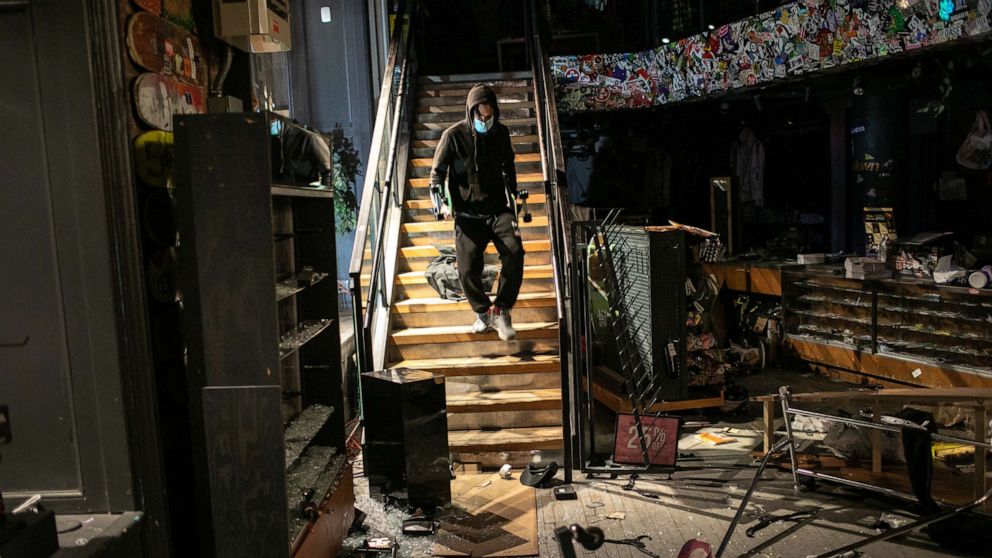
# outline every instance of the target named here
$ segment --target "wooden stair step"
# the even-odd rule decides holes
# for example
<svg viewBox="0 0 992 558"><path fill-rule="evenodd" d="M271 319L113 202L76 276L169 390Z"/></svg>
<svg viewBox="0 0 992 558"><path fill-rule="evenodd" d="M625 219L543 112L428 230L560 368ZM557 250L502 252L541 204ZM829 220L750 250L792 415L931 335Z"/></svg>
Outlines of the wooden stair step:
<svg viewBox="0 0 992 558"><path fill-rule="evenodd" d="M561 408L561 389L533 389L531 390L510 390L491 392L475 392L460 394L450 394L446 397L448 413L472 413L538 410L552 410Z"/></svg>
<svg viewBox="0 0 992 558"><path fill-rule="evenodd" d="M433 208L432 201L428 198L423 199L411 199L405 200L404 204L406 210L429 210ZM546 202L546 194L542 193L535 193L531 192L528 199L528 205L544 205Z"/></svg>
<svg viewBox="0 0 992 558"><path fill-rule="evenodd" d="M436 124L440 123L450 126L464 121L465 117L464 112L446 111L435 111L431 112L417 112L412 123L417 124ZM509 126L509 122L520 121L535 118L534 109L532 108L507 104L500 108L500 121Z"/></svg>
<svg viewBox="0 0 992 558"><path fill-rule="evenodd" d="M538 265L534 266L524 266L524 279L547 279L553 277L553 269L551 265ZM412 272L397 273L395 282L398 284L407 285L427 284L426 273L423 271L410 271Z"/></svg>
<svg viewBox="0 0 992 558"><path fill-rule="evenodd" d="M462 86L443 89L434 88L420 89L417 94L417 99L449 97L458 98L461 104L464 105L470 87ZM492 87L497 96L515 93L528 94L533 92L533 87L529 85L519 85L511 86L506 85L502 86Z"/></svg>
<svg viewBox="0 0 992 558"><path fill-rule="evenodd" d="M409 368L421 370L428 370L446 377L475 376L502 374L525 374L555 372L560 372L560 357L556 355L542 355L522 356L506 355L508 356L488 357L441 358L430 359L402 360L390 366L394 368Z"/></svg>
<svg viewBox="0 0 992 558"><path fill-rule="evenodd" d="M463 97L453 96L425 96L417 98L417 108L418 112L429 107L454 107L449 110L459 110L464 113L466 99ZM517 103L532 103L530 92L519 92L515 93L505 93L497 94L497 101L501 106L506 105L513 105Z"/></svg>
<svg viewBox="0 0 992 558"><path fill-rule="evenodd" d="M416 113L421 114L452 113L459 114L464 116L465 112L465 108L464 103L460 104L428 105L417 106ZM531 109L535 108L535 102L528 100L521 100L509 99L504 101L496 99L501 109L505 108L512 109Z"/></svg>
<svg viewBox="0 0 992 558"><path fill-rule="evenodd" d="M425 298L411 299L395 302L392 310L397 313L406 314L425 312L440 312L463 311L472 310L467 300L457 301L438 298ZM531 293L521 293L518 297L515 308L551 307L556 305L556 295L552 292L535 292Z"/></svg>
<svg viewBox="0 0 992 558"><path fill-rule="evenodd" d="M441 255L436 246L431 245L423 246L406 246L401 248L401 255L405 258L424 258L428 257L432 258ZM525 253L550 251L550 240L529 240L522 242ZM491 242L486 249L486 254L496 254L499 252Z"/></svg>
<svg viewBox="0 0 992 558"><path fill-rule="evenodd" d="M524 428L511 428L495 430L474 430L452 431L448 433L449 450L453 452L502 452L518 450L545 449L557 449L563 447L562 427L526 427Z"/></svg>
<svg viewBox="0 0 992 558"><path fill-rule="evenodd" d="M532 134L527 134L525 135L521 135L511 136L511 143L516 144L537 143L539 140L539 136ZM418 139L416 140L411 140L411 146L415 148L436 148L439 141L438 139Z"/></svg>
<svg viewBox="0 0 992 558"><path fill-rule="evenodd" d="M423 221L404 223L401 226L402 232L410 234L417 233L444 232L454 232L454 220L447 220L445 221ZM533 228L546 227L548 224L548 217L544 215L533 216L531 222L525 223L521 218L518 224L520 228Z"/></svg>
<svg viewBox="0 0 992 558"><path fill-rule="evenodd" d="M517 174L517 180L518 184L529 183L542 182L544 181L544 177L543 173L523 173L521 174ZM412 178L407 181L409 185L415 188L428 188L430 179L429 177L424 177L420 178Z"/></svg>
<svg viewBox="0 0 992 558"><path fill-rule="evenodd" d="M450 127L453 122L416 122L412 125L414 130L437 130L441 131ZM520 118L501 119L499 122L508 127L519 126L536 126L536 118L532 117Z"/></svg>
<svg viewBox="0 0 992 558"><path fill-rule="evenodd" d="M426 74L418 76L418 83L424 86L431 86L437 84L462 83L470 86L480 82L490 84L512 82L529 82L531 79L531 73L527 71L508 71L504 72L471 73L451 74Z"/></svg>
<svg viewBox="0 0 992 558"><path fill-rule="evenodd" d="M515 163L520 163L541 162L541 157L540 153L517 153L515 156ZM414 167L432 167L433 163L433 158L416 158L411 160L411 165Z"/></svg>
<svg viewBox="0 0 992 558"><path fill-rule="evenodd" d="M479 334L471 332L471 324L423 328L410 328L394 331L391 335L391 341L397 345L413 345L476 342L491 341L499 341L498 336L494 330ZM559 334L556 322L514 323L517 334L516 340L521 341L536 339L556 339Z"/></svg>
<svg viewBox="0 0 992 558"><path fill-rule="evenodd" d="M401 257L406 259L421 258L432 258L441 254L435 245L412 245L401 247L400 252ZM550 240L544 239L538 240L529 240L523 241L524 252L528 254L551 251ZM499 253L494 244L490 243L487 248L485 253L491 255ZM372 255L372 248L367 248L364 255L366 262L370 262Z"/></svg>

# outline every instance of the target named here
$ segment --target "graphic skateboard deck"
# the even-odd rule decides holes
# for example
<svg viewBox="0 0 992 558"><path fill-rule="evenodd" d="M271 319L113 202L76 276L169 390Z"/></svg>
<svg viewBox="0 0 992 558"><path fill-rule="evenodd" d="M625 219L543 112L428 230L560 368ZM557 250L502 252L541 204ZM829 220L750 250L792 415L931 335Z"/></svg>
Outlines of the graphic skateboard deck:
<svg viewBox="0 0 992 558"><path fill-rule="evenodd" d="M174 170L174 138L173 133L159 130L154 130L139 135L134 141L134 159L136 172L141 180L145 183L152 186L163 187L169 186L173 178Z"/></svg>
<svg viewBox="0 0 992 558"><path fill-rule="evenodd" d="M162 4L161 0L134 0L134 4L140 8L156 15L161 15Z"/></svg>
<svg viewBox="0 0 992 558"><path fill-rule="evenodd" d="M143 73L134 81L133 96L138 116L143 123L154 128L166 131L172 131L172 118L174 114L206 113L206 95L205 88L190 85L156 73Z"/></svg>
<svg viewBox="0 0 992 558"><path fill-rule="evenodd" d="M174 76L184 82L202 87L207 85L208 75L203 54L199 40L189 32L149 12L140 12L131 16L128 21L126 41L131 59L139 66L150 71L169 76Z"/></svg>

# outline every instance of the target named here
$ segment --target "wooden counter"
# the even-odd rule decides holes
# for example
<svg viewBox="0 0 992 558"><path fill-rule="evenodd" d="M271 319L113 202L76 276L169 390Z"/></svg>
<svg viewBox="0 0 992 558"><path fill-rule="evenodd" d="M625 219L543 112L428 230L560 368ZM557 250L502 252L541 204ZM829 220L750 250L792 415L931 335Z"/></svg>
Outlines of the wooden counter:
<svg viewBox="0 0 992 558"><path fill-rule="evenodd" d="M711 274L716 278L718 283L725 285L727 289L740 292L773 296L782 296L782 269L798 269L803 267L799 264L780 262L764 262L724 261L726 262L704 263L704 268L707 274Z"/></svg>

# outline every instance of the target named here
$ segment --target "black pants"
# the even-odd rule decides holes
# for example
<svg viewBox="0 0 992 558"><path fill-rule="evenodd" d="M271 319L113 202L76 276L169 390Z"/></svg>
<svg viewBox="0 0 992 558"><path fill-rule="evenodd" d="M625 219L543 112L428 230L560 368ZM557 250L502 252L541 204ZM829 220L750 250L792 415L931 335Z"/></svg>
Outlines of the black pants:
<svg viewBox="0 0 992 558"><path fill-rule="evenodd" d="M466 297L476 313L486 313L493 303L484 289L482 279L485 251L490 241L494 244L499 254L502 265L498 290L494 305L501 309L511 309L515 303L522 283L524 263L524 251L518 226L513 214L508 211L497 215L479 218L471 216L460 215L455 218L455 244L459 278Z"/></svg>

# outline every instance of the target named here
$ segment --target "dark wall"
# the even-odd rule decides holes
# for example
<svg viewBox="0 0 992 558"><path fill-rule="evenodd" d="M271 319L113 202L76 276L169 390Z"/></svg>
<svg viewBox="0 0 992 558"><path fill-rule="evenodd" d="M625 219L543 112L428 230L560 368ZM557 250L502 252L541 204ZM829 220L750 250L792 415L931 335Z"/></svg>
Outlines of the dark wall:
<svg viewBox="0 0 992 558"><path fill-rule="evenodd" d="M291 55L293 101L292 105L294 118L319 130L329 131L339 123L357 148L363 169L366 169L376 108L373 103L379 91L373 91L369 23L366 13L366 3L349 0L314 1L310 0L294 0L293 7L295 15L294 46ZM354 233L342 233L338 239L338 280L347 279ZM322 23L319 9L326 6L331 8L331 23ZM358 176L355 185L357 198L361 200L363 176Z"/></svg>
<svg viewBox="0 0 992 558"><path fill-rule="evenodd" d="M710 228L709 178L732 175L730 163L732 146L745 126L753 130L765 147L765 203L763 209L748 208L749 225L742 232L753 244L762 246L789 227L808 229L801 232L811 247L830 242L826 223L829 219L829 119L815 99L806 99L803 90L782 90L763 93L761 102L756 104L751 97L709 101L672 108L561 115L566 147L573 132L612 138L595 158L590 207L625 207L628 213L641 213L657 224L665 224L670 220ZM669 193L659 195L659 168L651 163L660 156L671 160ZM803 214L819 215L822 222L812 226L800 223Z"/></svg>

